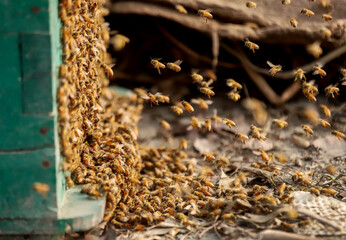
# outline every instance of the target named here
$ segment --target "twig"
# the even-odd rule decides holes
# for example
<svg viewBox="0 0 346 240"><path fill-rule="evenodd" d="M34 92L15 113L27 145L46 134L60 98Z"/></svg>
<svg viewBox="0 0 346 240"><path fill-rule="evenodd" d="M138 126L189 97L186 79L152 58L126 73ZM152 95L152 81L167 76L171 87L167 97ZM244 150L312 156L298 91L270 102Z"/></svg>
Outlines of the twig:
<svg viewBox="0 0 346 240"><path fill-rule="evenodd" d="M330 221L325 218L323 218L312 212L302 208L299 208L297 209L300 214L303 214L316 220L322 223L330 226L337 230L343 230L340 227L331 221Z"/></svg>
<svg viewBox="0 0 346 240"><path fill-rule="evenodd" d="M278 240L276 239L285 240L322 240L321 238L317 238L299 234L291 233L286 232L277 230L264 230L258 234L257 239L264 240Z"/></svg>
<svg viewBox="0 0 346 240"><path fill-rule="evenodd" d="M185 52L191 57L193 57L199 59L199 60L212 65L213 67L214 63L213 60L203 55L198 54L198 53L193 50L176 38L171 34L164 28L162 26L158 25L158 27L164 36L167 38L178 47ZM234 63L230 63L221 61L217 61L217 66L228 68L240 68L241 66L240 64Z"/></svg>
<svg viewBox="0 0 346 240"><path fill-rule="evenodd" d="M200 238L202 238L204 234L211 230L213 228L217 225L220 224L220 221L217 221L215 222L211 225L203 230L198 236Z"/></svg>

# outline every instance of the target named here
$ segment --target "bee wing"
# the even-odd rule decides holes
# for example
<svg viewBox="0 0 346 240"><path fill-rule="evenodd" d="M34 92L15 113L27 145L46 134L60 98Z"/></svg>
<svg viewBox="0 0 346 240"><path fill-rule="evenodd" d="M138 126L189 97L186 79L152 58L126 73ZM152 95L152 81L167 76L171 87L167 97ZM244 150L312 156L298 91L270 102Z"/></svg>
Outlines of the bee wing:
<svg viewBox="0 0 346 240"><path fill-rule="evenodd" d="M205 9L204 11L209 13L212 12L212 9Z"/></svg>
<svg viewBox="0 0 346 240"><path fill-rule="evenodd" d="M319 73L317 70L312 73L314 75L318 75Z"/></svg>
<svg viewBox="0 0 346 240"><path fill-rule="evenodd" d="M208 86L212 84L214 82L213 79L209 79L209 81L207 83Z"/></svg>
<svg viewBox="0 0 346 240"><path fill-rule="evenodd" d="M205 100L205 102L209 105L210 105L214 102L211 100Z"/></svg>
<svg viewBox="0 0 346 240"><path fill-rule="evenodd" d="M195 68L191 69L191 74L196 73L200 72L199 71L199 69L193 69Z"/></svg>
<svg viewBox="0 0 346 240"><path fill-rule="evenodd" d="M162 95L162 93L160 92L158 92L153 95L156 97L159 95Z"/></svg>
<svg viewBox="0 0 346 240"><path fill-rule="evenodd" d="M142 98L146 100L147 100L151 99L147 96L139 96Z"/></svg>
<svg viewBox="0 0 346 240"><path fill-rule="evenodd" d="M267 61L267 64L271 67L275 67L275 65L269 61Z"/></svg>
<svg viewBox="0 0 346 240"><path fill-rule="evenodd" d="M182 60L178 60L174 62L174 64L179 65L183 62Z"/></svg>

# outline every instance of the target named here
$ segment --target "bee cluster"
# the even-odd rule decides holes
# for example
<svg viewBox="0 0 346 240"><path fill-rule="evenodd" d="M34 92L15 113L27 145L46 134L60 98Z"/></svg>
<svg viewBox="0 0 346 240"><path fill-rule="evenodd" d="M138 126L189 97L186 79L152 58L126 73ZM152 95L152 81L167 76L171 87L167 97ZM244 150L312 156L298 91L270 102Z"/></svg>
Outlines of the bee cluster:
<svg viewBox="0 0 346 240"><path fill-rule="evenodd" d="M137 124L140 118L144 99L155 105L170 103L170 97L159 93L154 94L140 89L135 89L136 94L120 97L107 88L109 75L113 74L111 67L111 59L106 50L109 39L109 33L103 18L107 13L104 0L62 0L60 4L60 17L62 21L63 64L60 69L60 86L58 92L60 133L62 152L66 159L62 168L71 172L71 177L67 177L66 182L70 187L76 184L84 184L82 191L92 198L107 196L105 219L118 227L125 227L141 230L146 226L163 221L167 218L175 218L182 224L191 228L197 226L191 217L219 218L233 224L237 221L237 217L246 213L265 214L273 212L274 207L283 203L292 204L290 193L297 189L308 189L312 184L305 174L298 172L292 176L292 185L284 183L270 191L267 186L252 183L248 180L266 171L273 177L280 175L280 171L273 161L274 157L280 162L285 162L284 157L259 149L261 160L242 170L231 163L228 158L211 153L203 153L199 158L203 160L201 164L188 156L190 147L186 139L182 139L180 145L175 148L151 148L138 145L137 139L138 131ZM195 116L191 116L191 127L201 131L203 125L209 133L216 124L225 124L230 130L237 124L231 120L220 116L215 112L210 118L205 119L204 124ZM212 101L200 98L191 100L191 104L184 100L172 105L171 110L180 116L185 110L191 114L195 112L192 104L197 104L202 110L207 111ZM216 79L214 75L208 82L196 71L192 71L191 78L198 86L200 92L210 98L215 95L211 85ZM234 137L244 144L250 137L262 142L266 140L261 128L252 125L250 136L235 131ZM165 64L161 63L159 59L152 59L150 62L160 75L162 69L168 68L178 73L181 69L181 60ZM229 96L235 102L239 100L242 85L232 79L228 79L227 84L231 89ZM311 81L303 83L303 92L311 101L315 101L316 89ZM337 195L330 189L322 189L310 188L314 194ZM212 16L209 9L197 11L206 23ZM289 124L282 119L274 119L273 122L280 130ZM271 67L270 74L274 75L281 70L281 65L274 65L268 61ZM258 45L247 40L244 45L253 51L260 49ZM160 125L167 131L171 131L171 125L163 119ZM305 78L303 70L296 72L296 79L303 81ZM332 97L339 92L331 87L325 92ZM302 125L303 130L312 136L313 130L307 125ZM277 186L271 179L265 178L265 185ZM322 108L327 117L330 117L330 111L324 104ZM225 169L233 171L234 177L228 177L224 172ZM346 138L342 133L334 130L333 134L340 138ZM180 13L186 14L181 5L175 7ZM255 9L256 4L250 1L245 5ZM324 73L317 66L314 70L319 74ZM221 174L221 179L216 181L216 174ZM222 182L223 177L229 179Z"/></svg>

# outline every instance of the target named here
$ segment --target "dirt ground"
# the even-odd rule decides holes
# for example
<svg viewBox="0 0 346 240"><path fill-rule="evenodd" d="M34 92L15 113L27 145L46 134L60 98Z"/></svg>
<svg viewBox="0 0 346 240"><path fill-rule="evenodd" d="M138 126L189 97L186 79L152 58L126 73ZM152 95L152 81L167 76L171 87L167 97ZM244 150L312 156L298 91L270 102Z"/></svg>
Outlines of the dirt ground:
<svg viewBox="0 0 346 240"><path fill-rule="evenodd" d="M231 220L220 220L220 218L196 217L188 207L186 211L194 222L195 226L185 226L173 218L168 218L163 222L149 227L141 231L133 231L116 228L112 225L101 224L89 232L70 236L74 238L93 239L279 239L315 239L314 237L324 239L344 239L346 226L346 201L345 180L346 142L333 136L330 128L324 128L318 125L319 119L324 117L319 105L309 102L303 98L278 108L265 107L264 102L261 108L263 112L249 110L248 102L252 99L246 99L236 103L221 97L214 97L208 111L201 110L195 104L195 116L202 121L206 118L212 118L217 108L217 116L230 118L237 124L230 129L222 123L213 123L211 132L204 129L196 130L189 127L192 114L186 112L180 117L173 113L168 105L152 106L146 102L139 126L139 145L156 148L178 148L182 137L188 141L187 157L184 161L195 161L196 175L207 165L215 172L211 180L215 186L234 186L234 180L239 172L245 172L247 179L246 188L250 189L257 184L266 186L265 194L269 196L276 196L277 202L272 205L261 202L266 214L256 214L246 209L254 207L251 202L239 202L237 208L232 208L237 215ZM337 105L327 102L326 98L320 98L318 102L329 106L332 113L330 120L333 129L346 130L346 104ZM250 135L250 124L259 125L258 121L263 121L262 134L267 138L264 142L251 137L244 145L234 136L237 132ZM292 188L291 194L294 198L290 206L279 202L278 189L284 183ZM257 149L263 149L268 155L273 154L272 162L267 164L280 173L276 174L257 168L255 164L262 164L261 154ZM229 161L225 166L219 167L214 163L205 162L202 156L203 152L212 154L217 158L224 157ZM305 184L295 181L293 175L298 172L302 172L307 176L309 183ZM276 118L282 118L288 122L288 126L281 130L271 121ZM312 126L314 132L311 137L304 133L301 127L302 123ZM333 189L338 193L329 195L326 193L316 194L312 189ZM160 125L160 120L165 120L171 124L171 131L164 130ZM333 166L332 170L327 168Z"/></svg>

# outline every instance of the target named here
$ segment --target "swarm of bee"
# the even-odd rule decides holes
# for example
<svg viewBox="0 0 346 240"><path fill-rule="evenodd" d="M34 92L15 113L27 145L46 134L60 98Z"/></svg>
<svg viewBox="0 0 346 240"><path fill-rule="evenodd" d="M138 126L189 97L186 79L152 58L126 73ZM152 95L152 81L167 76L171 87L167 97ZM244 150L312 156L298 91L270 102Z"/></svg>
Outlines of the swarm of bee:
<svg viewBox="0 0 346 240"><path fill-rule="evenodd" d="M192 104L198 105L206 113L213 102L210 98L215 95L211 85L217 78L204 80L204 76L193 70L191 74L192 81L197 84L199 89L208 99L201 98L171 103L169 97L160 93L152 93L136 88L135 93L121 98L107 88L109 77L113 74L111 57L106 53L106 47L110 38L103 17L108 11L103 0L81 1L61 0L60 5L60 15L62 26L63 63L60 68L60 86L58 91L60 136L62 152L66 159L61 166L67 172L66 183L70 188L75 184L84 185L82 192L92 198L107 197L105 219L118 227L142 230L147 226L163 221L168 218L174 218L189 229L197 226L192 217L202 217L206 219L219 218L232 224L237 223L237 217L245 213L264 214L272 213L274 208L281 204L290 204L293 200L290 193L297 189L305 189L312 185L308 175L298 172L292 175L290 183L281 182L278 187L271 179L281 174L280 170L274 163L274 156L283 164L286 160L282 156L259 149L260 158L247 169L241 170L231 164L228 158L211 152L202 153L199 159L204 160L201 168L196 169L197 162L187 156L190 145L186 139L182 139L179 145L173 148L151 148L137 145L138 125L144 101L149 101L151 106L168 103L175 114L180 115L185 111L191 114L191 127L200 131L204 130L211 132L215 124L224 124L231 130L237 124L229 118L218 116L216 112L202 121L194 115L195 109ZM303 83L303 93L311 101L316 102L317 89L313 82L307 82L303 69L297 69L295 79ZM257 141L266 141L267 137L262 132L262 128L251 125L251 131L248 137L245 133L233 132L235 139L244 144L251 138ZM150 62L160 75L165 67L176 72L181 70L181 60L165 63L160 62L161 58L154 58ZM231 89L228 95L235 102L240 99L241 84L230 78L226 83ZM225 174L222 169L231 169L235 175L224 185L214 179L218 173ZM265 180L262 185L249 182L261 170L270 173L271 177ZM337 85L326 87L325 93L334 99L339 93ZM325 188L317 189L312 193L335 196L339 193ZM213 17L208 9L197 11L205 22ZM281 65L275 65L268 61L270 68L269 73L273 76L282 69ZM279 129L287 128L288 124L283 118L273 120ZM247 39L244 44L252 51L259 50L259 46ZM172 130L168 121L160 120L161 127L167 131ZM331 133L341 140L346 138L344 134L333 129ZM320 106L328 119L332 113L326 105ZM317 65L313 70L322 77L327 74ZM312 136L313 130L307 125L302 125L302 130ZM188 14L183 5L175 5L176 9L182 14ZM304 8L301 12L310 17L315 14ZM245 5L250 8L256 8L256 3L249 1ZM269 191L267 185L272 185L275 191ZM327 125L326 120L321 119L321 124ZM291 1L281 1L286 5ZM44 188L41 192L48 192Z"/></svg>

